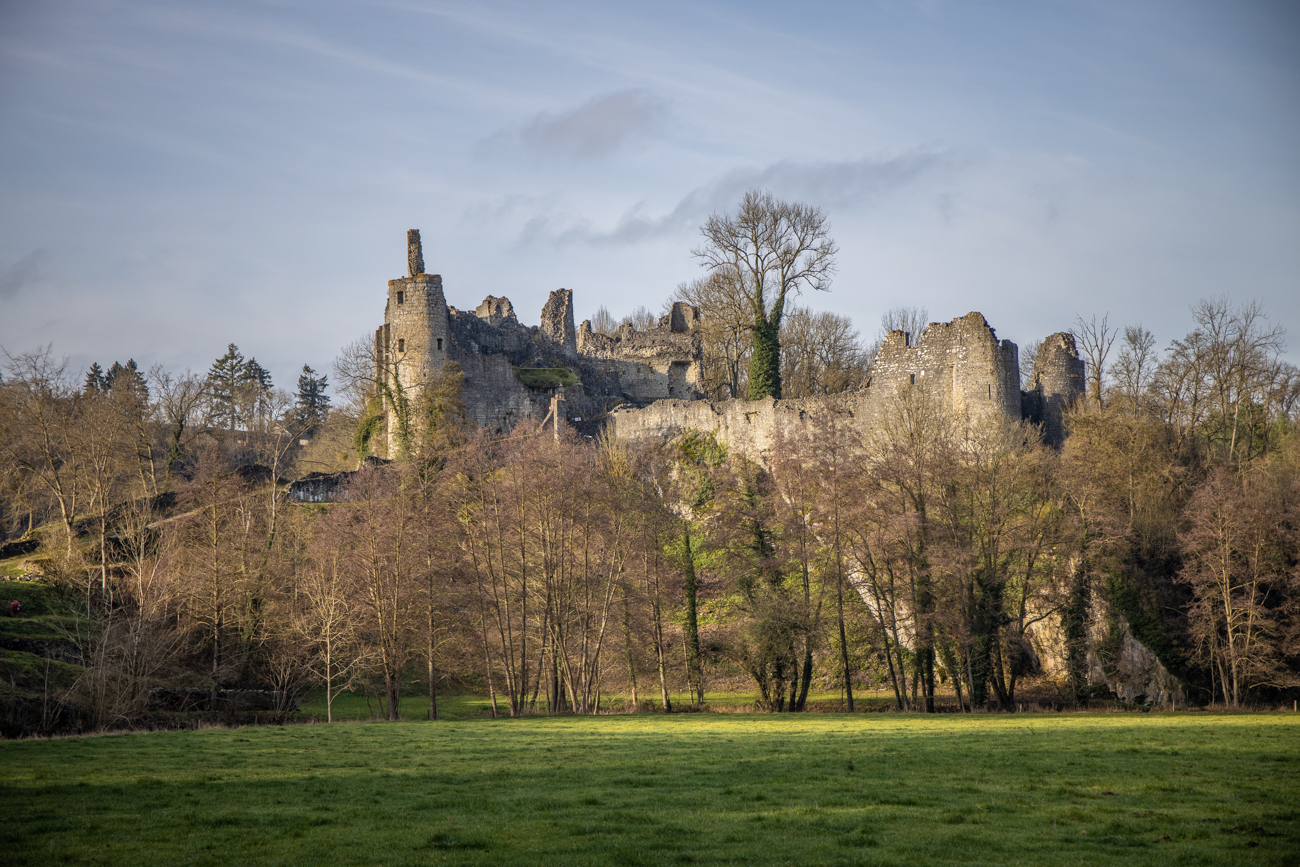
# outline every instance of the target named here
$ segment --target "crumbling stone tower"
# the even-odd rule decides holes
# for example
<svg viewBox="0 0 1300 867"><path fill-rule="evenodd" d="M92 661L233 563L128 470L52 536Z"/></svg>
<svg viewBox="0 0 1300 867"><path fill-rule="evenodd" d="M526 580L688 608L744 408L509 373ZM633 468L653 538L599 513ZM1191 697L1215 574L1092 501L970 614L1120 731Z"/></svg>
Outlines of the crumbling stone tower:
<svg viewBox="0 0 1300 867"><path fill-rule="evenodd" d="M419 230L409 230L408 235L408 276L389 281L384 323L375 333L376 382L383 396L388 433L388 456L395 456L399 450L400 420L397 415L397 405L402 402L413 411L425 386L446 358L450 347L448 310L443 291L441 276L423 273L424 263Z"/></svg>
<svg viewBox="0 0 1300 867"><path fill-rule="evenodd" d="M1024 394L1024 417L1042 425L1044 444L1060 449L1065 440L1064 413L1067 407L1085 394L1085 366L1078 354L1074 335L1068 332L1058 332L1044 339L1034 361L1033 378L1030 390Z"/></svg>
<svg viewBox="0 0 1300 867"><path fill-rule="evenodd" d="M571 290L561 288L550 293L548 300L541 313L540 329L543 335L559 348L564 356L576 358L578 351Z"/></svg>

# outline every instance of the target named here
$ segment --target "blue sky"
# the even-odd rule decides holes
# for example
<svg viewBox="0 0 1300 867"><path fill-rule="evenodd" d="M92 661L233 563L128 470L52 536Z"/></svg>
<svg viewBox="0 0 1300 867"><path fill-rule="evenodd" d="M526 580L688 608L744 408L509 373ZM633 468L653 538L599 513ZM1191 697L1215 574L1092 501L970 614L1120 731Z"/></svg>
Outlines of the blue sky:
<svg viewBox="0 0 1300 867"><path fill-rule="evenodd" d="M701 273L690 251L709 212L731 209L749 186L823 207L842 251L832 291L803 301L849 315L867 337L890 306L925 305L937 321L981 310L1001 335L1022 344L1069 327L1076 313L1150 327L1162 344L1189 330L1188 306L1200 297L1259 298L1300 348L1300 11L1296 2L1116 2L598 3L72 2L0 2L0 345L12 353L50 343L78 367L128 358L202 370L233 340L289 387L304 361L324 371L340 346L380 324L387 280L404 274L406 229L422 229L427 270L442 274L449 304L472 309L487 294L510 296L523 321L534 324L550 289L572 288L579 320L604 304L619 316L642 304L657 309L676 285Z"/></svg>

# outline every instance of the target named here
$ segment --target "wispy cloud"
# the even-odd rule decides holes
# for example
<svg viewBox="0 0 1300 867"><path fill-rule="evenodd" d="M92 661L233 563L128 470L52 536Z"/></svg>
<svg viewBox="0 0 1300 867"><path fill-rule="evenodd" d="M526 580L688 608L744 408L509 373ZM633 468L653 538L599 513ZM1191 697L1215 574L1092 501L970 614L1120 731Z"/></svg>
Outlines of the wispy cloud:
<svg viewBox="0 0 1300 867"><path fill-rule="evenodd" d="M951 150L917 149L899 155L866 157L857 160L811 162L781 161L759 169L740 169L728 173L714 181L691 190L669 213L656 215L642 202L628 209L611 229L594 228L588 220L557 212L536 215L528 221L519 237L520 244L547 241L557 244L628 245L696 231L709 214L732 209L747 189L765 189L779 198L797 200L828 209L849 209L868 205L881 196L942 168L959 166L965 159Z"/></svg>
<svg viewBox="0 0 1300 867"><path fill-rule="evenodd" d="M10 265L0 268L0 299L16 297L26 286L39 280L41 267L47 258L48 254L44 248L40 248L25 256Z"/></svg>
<svg viewBox="0 0 1300 867"><path fill-rule="evenodd" d="M575 108L558 113L540 112L517 129L496 134L484 143L490 146L508 142L517 142L530 152L544 156L577 159L605 156L616 152L635 140L650 136L668 117L667 103L652 92L642 89L625 89L593 97Z"/></svg>

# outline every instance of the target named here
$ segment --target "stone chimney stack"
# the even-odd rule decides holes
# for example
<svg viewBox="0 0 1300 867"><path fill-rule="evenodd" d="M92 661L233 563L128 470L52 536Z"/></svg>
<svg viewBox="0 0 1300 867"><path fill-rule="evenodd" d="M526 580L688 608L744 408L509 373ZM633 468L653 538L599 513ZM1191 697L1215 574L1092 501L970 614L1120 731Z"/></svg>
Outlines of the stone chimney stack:
<svg viewBox="0 0 1300 867"><path fill-rule="evenodd" d="M416 277L424 273L424 263L419 229L412 229L407 232L408 252L408 269L410 277Z"/></svg>

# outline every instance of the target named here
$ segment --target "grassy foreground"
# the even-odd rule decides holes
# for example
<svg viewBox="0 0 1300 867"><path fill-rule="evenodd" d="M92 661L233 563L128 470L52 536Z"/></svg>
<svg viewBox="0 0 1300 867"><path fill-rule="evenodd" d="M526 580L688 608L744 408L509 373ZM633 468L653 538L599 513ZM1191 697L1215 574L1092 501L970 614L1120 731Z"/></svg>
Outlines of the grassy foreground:
<svg viewBox="0 0 1300 867"><path fill-rule="evenodd" d="M768 716L697 714L251 728L0 743L0 861L9 864L461 864L1300 864L1300 717L1291 715L1215 716L1206 714L961 716L843 715Z"/></svg>

